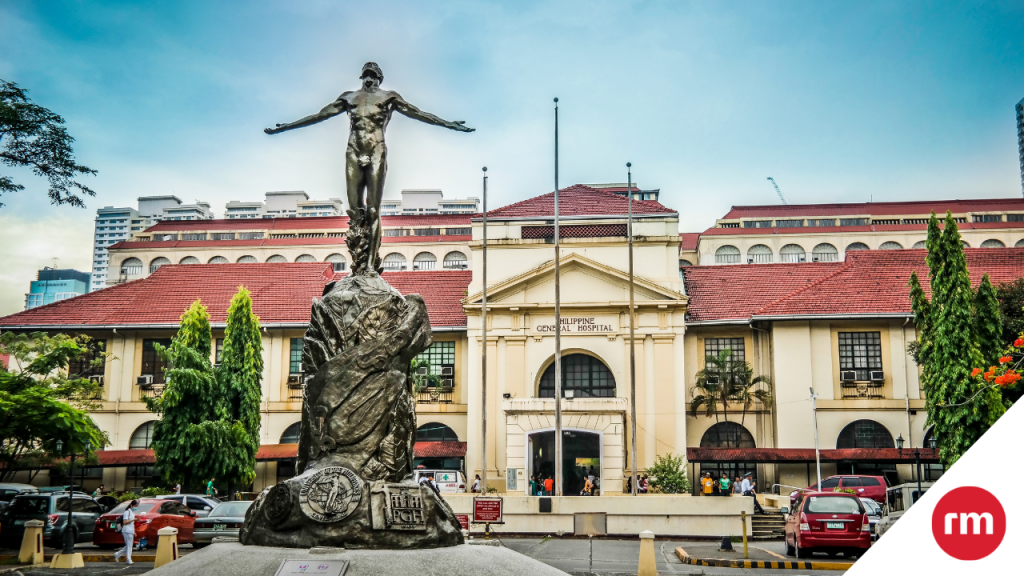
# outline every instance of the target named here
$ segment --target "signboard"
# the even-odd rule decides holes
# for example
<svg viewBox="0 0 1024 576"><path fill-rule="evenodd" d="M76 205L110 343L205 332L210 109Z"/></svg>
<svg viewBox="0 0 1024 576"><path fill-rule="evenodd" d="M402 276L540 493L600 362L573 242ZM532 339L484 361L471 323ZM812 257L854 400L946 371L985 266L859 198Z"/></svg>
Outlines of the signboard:
<svg viewBox="0 0 1024 576"><path fill-rule="evenodd" d="M502 498L498 497L488 497L480 496L473 499L474 506L473 523L478 523L503 524Z"/></svg>
<svg viewBox="0 0 1024 576"><path fill-rule="evenodd" d="M518 477L516 468L507 468L506 473L506 491L517 491L517 479Z"/></svg>
<svg viewBox="0 0 1024 576"><path fill-rule="evenodd" d="M349 560L327 559L308 559L304 560L284 560L275 576L290 576L294 575L311 576L343 576L348 568Z"/></svg>
<svg viewBox="0 0 1024 576"><path fill-rule="evenodd" d="M609 333L618 331L618 323L616 317L561 317L561 333ZM554 318L547 318L539 319L534 328L535 332L542 333L549 333L553 334L555 331Z"/></svg>
<svg viewBox="0 0 1024 576"><path fill-rule="evenodd" d="M442 483L458 483L458 472L450 471L438 471L434 473L435 482L439 484Z"/></svg>
<svg viewBox="0 0 1024 576"><path fill-rule="evenodd" d="M470 526L469 514L455 514L463 530L469 530Z"/></svg>

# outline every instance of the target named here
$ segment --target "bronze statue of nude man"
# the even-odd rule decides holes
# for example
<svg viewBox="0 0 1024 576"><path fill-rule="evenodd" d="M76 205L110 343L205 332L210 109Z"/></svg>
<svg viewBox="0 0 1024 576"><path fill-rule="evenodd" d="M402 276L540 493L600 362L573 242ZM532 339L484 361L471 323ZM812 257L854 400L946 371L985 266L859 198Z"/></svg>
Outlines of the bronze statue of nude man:
<svg viewBox="0 0 1024 576"><path fill-rule="evenodd" d="M387 152L384 133L394 111L423 122L463 132L473 132L460 121L447 121L435 115L422 111L402 98L397 92L379 89L384 75L376 63L368 62L363 66L361 75L362 85L359 90L345 92L319 112L296 121L265 129L265 133L274 134L315 124L348 111L350 118L350 133L345 156L347 193L349 205L350 229L347 241L353 258L353 273L378 271L380 267L379 251L382 233L379 213L387 168Z"/></svg>

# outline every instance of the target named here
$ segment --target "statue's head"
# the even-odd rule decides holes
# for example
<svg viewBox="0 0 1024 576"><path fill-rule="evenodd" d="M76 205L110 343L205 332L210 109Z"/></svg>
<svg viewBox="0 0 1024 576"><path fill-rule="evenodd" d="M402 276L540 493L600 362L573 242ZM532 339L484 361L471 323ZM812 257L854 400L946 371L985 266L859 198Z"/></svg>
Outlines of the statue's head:
<svg viewBox="0 0 1024 576"><path fill-rule="evenodd" d="M362 79L366 88L374 88L382 83L384 78L383 72L375 62L368 62L363 66L360 78Z"/></svg>

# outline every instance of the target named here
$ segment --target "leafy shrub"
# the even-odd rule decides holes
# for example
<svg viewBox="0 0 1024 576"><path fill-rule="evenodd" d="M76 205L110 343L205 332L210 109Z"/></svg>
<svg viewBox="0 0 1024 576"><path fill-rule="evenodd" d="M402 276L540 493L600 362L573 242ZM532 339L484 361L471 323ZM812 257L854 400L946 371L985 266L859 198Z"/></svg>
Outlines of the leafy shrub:
<svg viewBox="0 0 1024 576"><path fill-rule="evenodd" d="M654 493L677 494L688 494L692 486L686 476L684 459L682 455L667 454L657 457L653 466L646 471L649 478L650 492Z"/></svg>

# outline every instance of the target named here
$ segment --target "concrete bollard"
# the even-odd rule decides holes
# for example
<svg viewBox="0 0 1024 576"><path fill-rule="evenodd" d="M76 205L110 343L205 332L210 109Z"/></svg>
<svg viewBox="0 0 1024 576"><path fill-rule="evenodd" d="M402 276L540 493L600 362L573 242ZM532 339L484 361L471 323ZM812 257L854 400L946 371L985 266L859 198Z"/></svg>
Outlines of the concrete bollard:
<svg viewBox="0 0 1024 576"><path fill-rule="evenodd" d="M639 534L640 542L640 546L638 570L637 576L657 576L657 571L654 546L654 533L650 531L644 531Z"/></svg>
<svg viewBox="0 0 1024 576"><path fill-rule="evenodd" d="M178 555L177 538L178 530L170 527L163 527L158 532L158 537L157 548L154 563L154 568L158 568L177 559Z"/></svg>
<svg viewBox="0 0 1024 576"><path fill-rule="evenodd" d="M20 563L25 564L37 565L44 563L43 536L43 532L44 522L37 520L30 520L25 523L25 529L20 552L18 558Z"/></svg>

